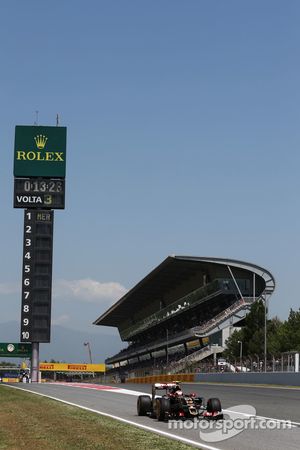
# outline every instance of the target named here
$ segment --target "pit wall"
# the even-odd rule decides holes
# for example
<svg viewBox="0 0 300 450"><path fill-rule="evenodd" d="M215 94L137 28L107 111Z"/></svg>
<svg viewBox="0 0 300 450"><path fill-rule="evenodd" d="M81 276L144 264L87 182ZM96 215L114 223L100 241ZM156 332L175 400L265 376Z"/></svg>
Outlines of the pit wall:
<svg viewBox="0 0 300 450"><path fill-rule="evenodd" d="M262 384L278 385L300 386L300 373L288 372L279 372L265 373L260 373L193 373L170 375L159 375L140 377L130 378L126 379L126 383L141 383L150 384L158 382L170 382L174 381L191 382L196 382L233 383Z"/></svg>

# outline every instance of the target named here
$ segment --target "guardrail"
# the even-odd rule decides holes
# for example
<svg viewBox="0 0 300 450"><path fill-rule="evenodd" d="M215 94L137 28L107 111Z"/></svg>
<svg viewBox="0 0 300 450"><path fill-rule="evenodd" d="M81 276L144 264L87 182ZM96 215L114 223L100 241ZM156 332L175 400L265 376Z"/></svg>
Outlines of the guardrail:
<svg viewBox="0 0 300 450"><path fill-rule="evenodd" d="M249 372L247 373L199 373L195 374L194 382L200 382L205 383L205 382L243 384L243 383L250 384L262 384L294 386L300 386L300 373L274 372L275 373L263 372L256 373L254 372Z"/></svg>
<svg viewBox="0 0 300 450"><path fill-rule="evenodd" d="M185 373L187 374L165 375L157 375L141 377L135 377L126 379L126 383L151 384L158 382L167 382L178 381L183 382L220 383L243 384L258 384L275 385L296 386L300 386L300 373L221 373L209 374L195 373Z"/></svg>

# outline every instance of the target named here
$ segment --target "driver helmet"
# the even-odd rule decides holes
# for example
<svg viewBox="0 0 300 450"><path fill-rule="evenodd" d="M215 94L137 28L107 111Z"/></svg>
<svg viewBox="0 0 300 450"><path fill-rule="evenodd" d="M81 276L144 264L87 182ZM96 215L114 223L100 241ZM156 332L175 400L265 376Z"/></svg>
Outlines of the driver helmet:
<svg viewBox="0 0 300 450"><path fill-rule="evenodd" d="M183 393L180 386L178 384L175 388L175 394L178 396L182 396L183 394Z"/></svg>

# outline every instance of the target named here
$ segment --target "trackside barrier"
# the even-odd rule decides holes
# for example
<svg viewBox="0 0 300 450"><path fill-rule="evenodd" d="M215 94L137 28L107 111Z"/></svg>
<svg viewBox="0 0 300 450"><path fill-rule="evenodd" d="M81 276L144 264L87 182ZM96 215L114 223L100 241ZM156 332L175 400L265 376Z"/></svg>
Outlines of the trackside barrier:
<svg viewBox="0 0 300 450"><path fill-rule="evenodd" d="M167 374L161 375L154 375L150 376L140 377L127 378L125 382L131 383L152 384L158 382L171 382L175 380L177 381L186 382L194 382L195 380L195 374L191 373L187 373L189 374L177 374L165 375Z"/></svg>
<svg viewBox="0 0 300 450"><path fill-rule="evenodd" d="M297 373L293 372L261 372L257 373L255 372L250 372L246 373L199 373L195 374L195 381L198 382L230 383L265 384L283 385L296 386L300 386L300 372Z"/></svg>
<svg viewBox="0 0 300 450"><path fill-rule="evenodd" d="M191 382L200 382L227 383L268 384L281 385L300 386L300 372L296 373L288 372L264 373L266 372L256 373L197 373L162 375L156 375L141 377L126 378L126 382L131 383L152 384L158 382L170 382L174 381Z"/></svg>
<svg viewBox="0 0 300 450"><path fill-rule="evenodd" d="M8 378L4 377L3 379L2 377L2 382L5 383L18 383L20 381L19 378Z"/></svg>

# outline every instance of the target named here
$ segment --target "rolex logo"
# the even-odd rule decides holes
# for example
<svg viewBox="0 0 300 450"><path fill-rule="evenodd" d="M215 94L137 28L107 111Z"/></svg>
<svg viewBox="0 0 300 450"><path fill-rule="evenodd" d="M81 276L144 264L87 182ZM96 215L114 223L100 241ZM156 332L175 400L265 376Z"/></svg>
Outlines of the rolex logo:
<svg viewBox="0 0 300 450"><path fill-rule="evenodd" d="M48 139L45 135L36 135L38 136L34 137L35 142L38 149L44 149L45 146Z"/></svg>

